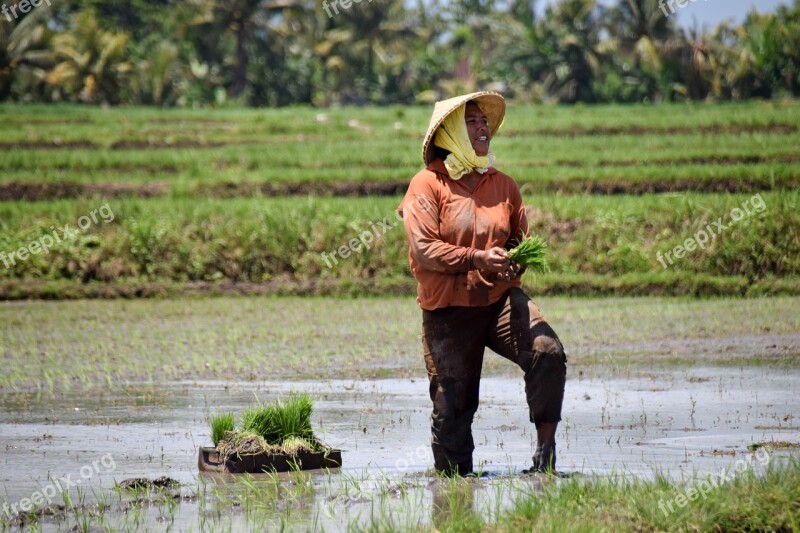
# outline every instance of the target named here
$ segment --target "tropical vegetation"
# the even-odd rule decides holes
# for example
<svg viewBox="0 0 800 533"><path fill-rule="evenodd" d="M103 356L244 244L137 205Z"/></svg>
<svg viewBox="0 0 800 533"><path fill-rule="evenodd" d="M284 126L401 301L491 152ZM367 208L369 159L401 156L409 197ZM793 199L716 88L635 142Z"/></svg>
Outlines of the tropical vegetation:
<svg viewBox="0 0 800 533"><path fill-rule="evenodd" d="M644 102L710 99L722 101L800 95L800 0L769 13L751 12L741 24L726 22L712 28L682 28L659 0L619 0L609 6L594 0L561 0L535 10L535 0L463 0L410 3L399 0L361 2L334 10L323 0L135 0L121 4L114 0L57 0L22 13L17 2L11 4L17 17L0 17L0 100L184 106L233 104L263 106L430 102L436 98L479 88L499 89L506 95L525 102Z"/></svg>

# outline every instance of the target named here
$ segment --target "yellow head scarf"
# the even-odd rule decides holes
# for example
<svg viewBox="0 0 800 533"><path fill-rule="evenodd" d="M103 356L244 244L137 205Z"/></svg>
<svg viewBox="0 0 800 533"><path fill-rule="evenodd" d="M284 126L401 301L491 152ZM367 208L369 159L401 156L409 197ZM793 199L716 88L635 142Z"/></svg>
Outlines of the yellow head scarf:
<svg viewBox="0 0 800 533"><path fill-rule="evenodd" d="M494 163L494 152L489 152L487 156L478 156L473 148L468 135L465 120L465 103L449 114L438 129L434 139L434 145L444 149L450 152L444 162L451 179L458 180L473 170L481 174L485 173Z"/></svg>

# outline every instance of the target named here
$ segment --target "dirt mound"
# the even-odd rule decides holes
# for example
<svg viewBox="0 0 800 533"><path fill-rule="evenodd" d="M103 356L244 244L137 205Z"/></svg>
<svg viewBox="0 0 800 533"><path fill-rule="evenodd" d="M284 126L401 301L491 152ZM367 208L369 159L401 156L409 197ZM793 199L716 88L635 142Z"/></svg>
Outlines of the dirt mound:
<svg viewBox="0 0 800 533"><path fill-rule="evenodd" d="M111 148L115 150L146 149L181 149L204 148L214 148L226 146L238 146L242 145L259 144L255 141L238 141L234 142L216 141L200 141L189 139L178 139L172 142L148 140L123 140L112 143Z"/></svg>
<svg viewBox="0 0 800 533"><path fill-rule="evenodd" d="M637 195L680 192L747 193L796 188L800 187L800 176L773 181L767 177L746 179L736 177L719 176L710 178L644 179L633 181L623 178L549 180L545 181L516 179L523 195L548 193L608 195ZM188 193L194 198L229 198L299 196L344 197L399 196L404 194L408 185L407 180L387 181L312 181L297 183L254 182L250 181L197 185ZM72 182L32 183L13 181L0 184L0 201L32 201L99 196L114 198L127 197L141 197L148 198L168 195L170 188L167 182L131 183L89 183L85 184Z"/></svg>
<svg viewBox="0 0 800 533"><path fill-rule="evenodd" d="M747 193L769 191L778 188L796 188L800 182L800 178L796 177L790 178L787 183L775 184L768 178L755 178L744 180L740 178L721 176L707 179L687 178L653 180L634 182L624 179L612 179L559 182L553 182L554 187L549 191L564 193L588 193L598 195L639 195L678 192L693 192L716 193L722 192L733 193Z"/></svg>
<svg viewBox="0 0 800 533"><path fill-rule="evenodd" d="M145 478L132 478L124 480L119 483L119 487L130 490L144 490L167 489L172 489L177 488L181 485L178 481L166 476L162 476L152 480Z"/></svg>
<svg viewBox="0 0 800 533"><path fill-rule="evenodd" d="M217 447L221 457L224 459L231 457L266 454L274 451L273 447L269 446L263 438L257 435L243 435L233 436L220 440Z"/></svg>
<svg viewBox="0 0 800 533"><path fill-rule="evenodd" d="M112 183L96 183L84 184L72 182L34 183L15 182L0 183L0 201L18 200L29 201L100 196L115 198L132 196L147 197L162 196L168 194L168 187L164 184L158 183L136 184Z"/></svg>
<svg viewBox="0 0 800 533"><path fill-rule="evenodd" d="M582 128L578 127L568 128L513 129L503 130L503 135L516 137L523 136L540 135L573 137L582 136L650 135L666 135L699 133L708 134L770 133L781 134L789 134L798 131L798 126L791 124L739 125L722 125L660 127L654 126L631 126Z"/></svg>
<svg viewBox="0 0 800 533"><path fill-rule="evenodd" d="M196 187L193 192L195 196L204 197L224 198L258 196L304 196L308 195L325 196L357 197L370 196L392 196L405 194L408 184L407 180L395 181L312 181L297 183L282 183L232 182Z"/></svg>
<svg viewBox="0 0 800 533"><path fill-rule="evenodd" d="M698 156L678 158L603 160L597 162L574 160L537 161L527 161L514 165L526 167L540 167L559 166L577 168L606 167L668 166L689 165L750 165L772 163L800 163L800 156L789 154L766 156L751 155L739 156L730 155L726 156Z"/></svg>
<svg viewBox="0 0 800 533"><path fill-rule="evenodd" d="M69 141L47 140L32 140L24 142L15 141L11 142L0 142L0 150L5 151L23 149L21 150L30 149L95 149L99 146L90 141L84 140Z"/></svg>

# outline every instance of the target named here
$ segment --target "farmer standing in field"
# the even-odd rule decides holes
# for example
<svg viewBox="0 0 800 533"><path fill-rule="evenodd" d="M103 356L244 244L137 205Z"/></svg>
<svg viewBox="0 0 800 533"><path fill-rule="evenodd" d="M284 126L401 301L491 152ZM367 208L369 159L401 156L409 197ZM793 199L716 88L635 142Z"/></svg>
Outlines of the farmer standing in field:
<svg viewBox="0 0 800 533"><path fill-rule="evenodd" d="M561 414L566 374L566 357L560 340L536 306L520 288L521 267L508 259L509 242L528 234L528 223L518 186L511 177L495 169L489 143L501 125L506 112L503 96L490 92L477 92L436 103L423 144L423 160L427 167L415 175L399 207L410 246L409 260L412 272L418 283L418 303L422 309L422 343L432 402L432 447L436 471L446 475L472 475L474 446L471 425L479 403L479 386L484 351L487 346L523 369L531 422L537 427L537 444L530 472L555 472L556 452L555 433Z"/></svg>

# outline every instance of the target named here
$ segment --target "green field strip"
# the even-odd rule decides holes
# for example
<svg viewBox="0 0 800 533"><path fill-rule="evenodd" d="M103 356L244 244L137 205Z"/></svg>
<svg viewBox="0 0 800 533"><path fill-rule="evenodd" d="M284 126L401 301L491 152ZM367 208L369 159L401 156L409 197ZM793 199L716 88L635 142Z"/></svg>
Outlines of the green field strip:
<svg viewBox="0 0 800 533"><path fill-rule="evenodd" d="M394 213L399 197L372 198L369 202L343 198L286 198L208 199L169 198L139 199L85 199L26 203L0 202L0 250L10 253L52 232L51 227L71 224L105 203L114 214L114 222L94 224L77 237L0 270L0 278L81 279L107 281L130 279L181 281L209 281L222 280L261 282L284 276L299 280L396 278L408 274L407 242ZM731 194L689 194L603 197L540 195L526 197L532 230L549 240L552 255L550 262L555 273L582 275L616 275L670 271L717 276L742 276L752 279L800 275L800 192L764 193L757 195ZM325 263L323 253L331 254L380 221L386 222L390 228L376 238L376 244L340 261ZM728 226L709 236L707 245L668 265L657 254L666 254L703 230L709 230L717 220ZM733 208L742 208L747 201L754 210L735 225L729 222ZM755 197L764 209L755 209Z"/></svg>

